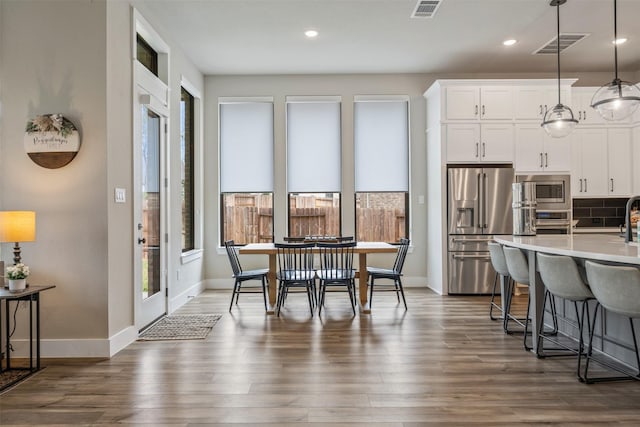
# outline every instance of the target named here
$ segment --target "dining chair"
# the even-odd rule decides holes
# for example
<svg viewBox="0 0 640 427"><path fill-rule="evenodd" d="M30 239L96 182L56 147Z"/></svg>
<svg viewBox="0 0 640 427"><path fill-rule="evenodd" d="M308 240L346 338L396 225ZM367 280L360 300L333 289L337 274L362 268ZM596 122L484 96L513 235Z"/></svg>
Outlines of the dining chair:
<svg viewBox="0 0 640 427"><path fill-rule="evenodd" d="M597 301L590 332L589 344L585 366L584 379L586 383L634 379L640 381L640 355L633 320L640 317L640 269L631 266L609 265L602 264L586 260L585 264L588 283ZM623 316L628 318L635 352L636 364L636 373L631 373L626 369L601 357L593 358L593 338L598 312L603 310ZM588 373L591 360L623 374L623 376L589 377Z"/></svg>
<svg viewBox="0 0 640 427"><path fill-rule="evenodd" d="M385 288L376 290L380 291L388 291L395 292L399 303L400 299L401 294L406 311L407 306L402 284L401 279L404 262L409 248L410 240L405 238L401 238L396 258L393 267L389 269L373 267L366 267L369 280L369 303L371 307L375 281L377 279L388 279L393 281L393 288L391 289Z"/></svg>
<svg viewBox="0 0 640 427"><path fill-rule="evenodd" d="M305 237L297 237L285 236L284 238L283 236L283 241L287 243L302 243L305 241Z"/></svg>
<svg viewBox="0 0 640 427"><path fill-rule="evenodd" d="M287 297L290 289L305 289L308 298L311 315L313 316L314 307L316 303L315 282L316 273L313 266L314 259L312 250L316 244L308 243L275 243L275 247L277 251L277 259L278 269L276 276L279 284L276 310L278 317Z"/></svg>
<svg viewBox="0 0 640 427"><path fill-rule="evenodd" d="M268 269L247 270L246 271L242 269L236 249L235 244L233 240L224 241L225 248L233 271L234 285L229 311L231 311L235 297L235 302L237 305L240 293L258 293L262 292L264 301L265 311L267 311L267 289L266 289ZM254 287L242 287L243 283L250 280L261 280L262 289L258 290Z"/></svg>
<svg viewBox="0 0 640 427"><path fill-rule="evenodd" d="M577 365L576 374L579 380L584 381L581 371L581 362L584 350L584 340L583 335L585 320L587 325L588 333L590 337L590 327L588 305L588 301L593 300L594 296L589 287L585 282L585 272L580 270L573 257L547 254L537 252L536 257L540 276L545 286L545 293L543 301L543 308L547 301L554 298L560 298L573 303L576 316L579 335L577 349L562 340L543 333L544 322L541 322L538 337L538 348L542 348L541 340L548 340L557 347L552 350L556 353L552 354L544 352L544 357L555 356L567 356L565 350L577 355ZM581 302L581 310L578 309L578 302Z"/></svg>
<svg viewBox="0 0 640 427"><path fill-rule="evenodd" d="M355 287L355 271L353 268L353 261L354 249L357 243L353 242L331 243L316 243L319 249L320 267L317 271L317 275L319 280L318 311L320 314L324 305L327 287L341 287L348 292L349 298L351 303L353 314L355 315L356 300Z"/></svg>

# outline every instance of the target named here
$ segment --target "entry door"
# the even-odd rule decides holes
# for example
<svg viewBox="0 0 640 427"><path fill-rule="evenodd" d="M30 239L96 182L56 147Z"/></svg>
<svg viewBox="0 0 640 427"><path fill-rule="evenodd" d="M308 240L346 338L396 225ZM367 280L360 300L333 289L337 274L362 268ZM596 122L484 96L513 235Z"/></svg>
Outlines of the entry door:
<svg viewBox="0 0 640 427"><path fill-rule="evenodd" d="M135 147L134 204L134 278L136 309L136 327L142 329L167 312L167 300L165 266L166 250L164 243L166 208L164 188L164 155L166 148L166 126L167 116L162 105L157 105L156 98L142 95L138 104L139 124Z"/></svg>

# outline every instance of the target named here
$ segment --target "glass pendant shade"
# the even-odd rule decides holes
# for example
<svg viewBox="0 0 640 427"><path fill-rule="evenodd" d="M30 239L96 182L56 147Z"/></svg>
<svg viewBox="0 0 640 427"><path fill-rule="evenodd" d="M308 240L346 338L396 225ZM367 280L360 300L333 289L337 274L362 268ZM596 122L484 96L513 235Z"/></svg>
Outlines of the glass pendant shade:
<svg viewBox="0 0 640 427"><path fill-rule="evenodd" d="M578 120L575 119L572 111L569 107L559 103L545 114L543 122L541 126L551 137L558 138L564 137L570 134L578 123Z"/></svg>
<svg viewBox="0 0 640 427"><path fill-rule="evenodd" d="M591 106L605 119L611 121L623 120L629 117L637 110L640 105L640 89L632 83L615 79L615 80L601 87L594 95L591 102Z"/></svg>
<svg viewBox="0 0 640 427"><path fill-rule="evenodd" d="M637 110L640 103L640 89L634 84L619 79L618 74L618 57L617 48L618 44L614 42L614 66L615 76L612 82L604 85L595 93L590 104L605 120L614 121L623 120L631 116ZM618 40L617 31L617 0L613 0L614 12L614 40Z"/></svg>

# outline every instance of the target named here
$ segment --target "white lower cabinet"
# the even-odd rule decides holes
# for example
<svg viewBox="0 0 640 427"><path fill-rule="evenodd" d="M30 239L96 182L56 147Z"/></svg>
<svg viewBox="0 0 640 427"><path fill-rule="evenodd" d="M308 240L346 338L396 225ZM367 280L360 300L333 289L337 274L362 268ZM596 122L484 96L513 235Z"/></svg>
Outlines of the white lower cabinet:
<svg viewBox="0 0 640 427"><path fill-rule="evenodd" d="M626 197L630 195L632 178L631 173L631 130L627 128L595 128L591 129L577 129L573 137L572 156L572 196L577 197L590 197L619 196Z"/></svg>
<svg viewBox="0 0 640 427"><path fill-rule="evenodd" d="M446 127L446 144L447 162L452 163L479 162L504 163L513 162L514 156L513 142L514 138L514 129L512 124L448 124Z"/></svg>
<svg viewBox="0 0 640 427"><path fill-rule="evenodd" d="M515 132L516 136L515 149L515 167L516 173L535 172L566 172L571 170L571 138L552 138L543 130L539 124L531 124L529 125L516 125Z"/></svg>

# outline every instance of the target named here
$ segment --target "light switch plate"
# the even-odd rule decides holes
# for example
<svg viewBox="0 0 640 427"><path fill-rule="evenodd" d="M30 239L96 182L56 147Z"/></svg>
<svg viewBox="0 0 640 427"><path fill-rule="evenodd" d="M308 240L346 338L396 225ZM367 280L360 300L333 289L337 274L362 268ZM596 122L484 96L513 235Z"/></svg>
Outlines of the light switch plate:
<svg viewBox="0 0 640 427"><path fill-rule="evenodd" d="M115 188L115 202L118 203L125 203L126 201L126 189L122 188Z"/></svg>

